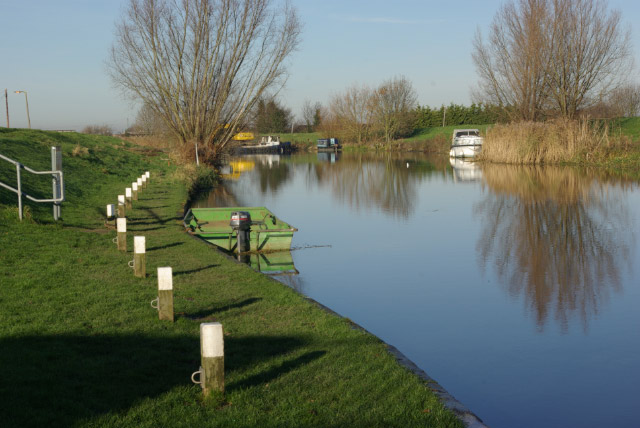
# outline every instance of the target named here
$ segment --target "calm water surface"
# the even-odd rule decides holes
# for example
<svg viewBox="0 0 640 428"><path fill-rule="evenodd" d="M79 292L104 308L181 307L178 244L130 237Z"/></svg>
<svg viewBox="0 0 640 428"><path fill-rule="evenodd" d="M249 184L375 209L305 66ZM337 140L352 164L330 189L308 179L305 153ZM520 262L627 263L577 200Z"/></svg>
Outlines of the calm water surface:
<svg viewBox="0 0 640 428"><path fill-rule="evenodd" d="M637 426L640 401L640 266L637 236L640 225L640 191L637 183L566 168L538 168L499 166L450 165L449 159L414 156L392 156L315 154L284 157L264 155L243 158L225 185L199 204L264 205L300 230L294 237L292 257L299 274L277 278L362 326L398 348L493 428L530 427L594 427Z"/></svg>

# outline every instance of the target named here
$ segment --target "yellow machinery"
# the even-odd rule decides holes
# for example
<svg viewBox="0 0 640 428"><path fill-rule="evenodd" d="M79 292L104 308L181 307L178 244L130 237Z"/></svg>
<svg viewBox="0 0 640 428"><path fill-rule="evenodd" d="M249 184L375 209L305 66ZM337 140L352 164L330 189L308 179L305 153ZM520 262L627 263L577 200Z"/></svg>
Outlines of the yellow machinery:
<svg viewBox="0 0 640 428"><path fill-rule="evenodd" d="M249 132L240 132L233 136L232 139L236 141L249 141L254 139L255 137L253 133Z"/></svg>

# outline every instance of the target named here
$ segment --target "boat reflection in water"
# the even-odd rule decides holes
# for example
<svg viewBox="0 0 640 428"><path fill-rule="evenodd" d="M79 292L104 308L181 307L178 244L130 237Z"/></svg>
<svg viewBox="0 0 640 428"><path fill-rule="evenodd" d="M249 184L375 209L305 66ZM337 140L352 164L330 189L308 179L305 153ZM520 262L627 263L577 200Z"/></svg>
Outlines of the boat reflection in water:
<svg viewBox="0 0 640 428"><path fill-rule="evenodd" d="M336 163L339 159L340 161L340 152L333 151L329 152L323 152L319 151L317 154L317 160L321 162Z"/></svg>
<svg viewBox="0 0 640 428"><path fill-rule="evenodd" d="M237 256L238 260L249 265L256 271L272 276L298 275L299 271L295 267L292 256L291 251L285 250L280 251L251 253L244 253Z"/></svg>
<svg viewBox="0 0 640 428"><path fill-rule="evenodd" d="M482 169L480 165L476 162L463 159L465 158L457 158L451 157L449 160L450 164L453 169L453 176L454 182L476 182L481 180L482 176Z"/></svg>
<svg viewBox="0 0 640 428"><path fill-rule="evenodd" d="M485 165L483 169L484 181L490 190L481 202L476 205L475 211L483 215L482 228L477 247L481 270L491 266L511 297L524 296L526 306L535 317L538 329L542 330L549 317L553 317L564 331L568 330L569 320L578 316L584 330L588 331L588 321L594 319L608 301L611 293L621 293L621 268L629 264L630 250L634 242L628 207L624 194L624 183L618 186L567 168Z"/></svg>

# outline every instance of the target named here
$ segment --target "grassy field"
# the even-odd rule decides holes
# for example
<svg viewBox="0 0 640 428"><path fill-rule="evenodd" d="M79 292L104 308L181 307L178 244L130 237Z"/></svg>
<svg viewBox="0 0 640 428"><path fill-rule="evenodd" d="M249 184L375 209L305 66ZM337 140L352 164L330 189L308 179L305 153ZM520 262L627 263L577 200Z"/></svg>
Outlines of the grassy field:
<svg viewBox="0 0 640 428"><path fill-rule="evenodd" d="M0 188L0 275L2 279L0 335L0 412L3 426L14 427L206 427L408 427L462 427L461 422L437 400L428 383L401 367L377 338L355 328L345 319L327 313L289 288L249 269L183 232L180 221L187 190L173 166L168 166L164 154L111 138L8 129L0 131L0 152L33 168L48 169L50 144L62 145L67 200L62 207L62 223L53 224L49 205L28 207L29 218L18 222L15 195ZM199 368L199 323L221 321L225 331L226 393L204 401L199 387L190 383L190 374ZM118 252L112 240L116 233L104 226L104 205L115 202L117 195L145 170L151 171L151 182L128 215L129 252ZM176 323L161 322L149 303L156 296L156 270L160 265L173 267ZM147 243L147 278L135 278L129 266L133 235L145 235ZM51 178L41 177L28 182L27 190L45 197L51 186ZM13 185L16 169L0 168L0 179Z"/></svg>

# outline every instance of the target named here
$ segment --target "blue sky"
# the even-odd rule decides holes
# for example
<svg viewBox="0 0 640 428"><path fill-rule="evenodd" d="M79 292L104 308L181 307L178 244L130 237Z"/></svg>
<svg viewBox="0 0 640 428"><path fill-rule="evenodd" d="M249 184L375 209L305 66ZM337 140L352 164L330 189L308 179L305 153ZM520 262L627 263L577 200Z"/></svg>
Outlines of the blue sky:
<svg viewBox="0 0 640 428"><path fill-rule="evenodd" d="M471 57L471 42L477 27L485 33L502 0L461 0L455 1L405 0L293 0L304 26L300 48L291 58L288 65L290 76L286 87L280 94L280 100L298 116L305 99L327 103L332 95L355 83L374 85L394 76L403 75L412 81L420 104L436 106L453 102L466 104L470 102L470 90L477 80ZM104 63L113 40L114 24L128 0L0 0L0 91L8 88L11 127L27 127L24 95L12 93L16 90L28 90L32 127L44 129L79 129L89 124L108 124L119 130L134 122L137 107L122 97L106 75ZM640 0L609 0L611 6L622 11L625 25L631 26L636 60L640 64L640 29L631 23L640 22ZM3 102L0 126L6 125Z"/></svg>

